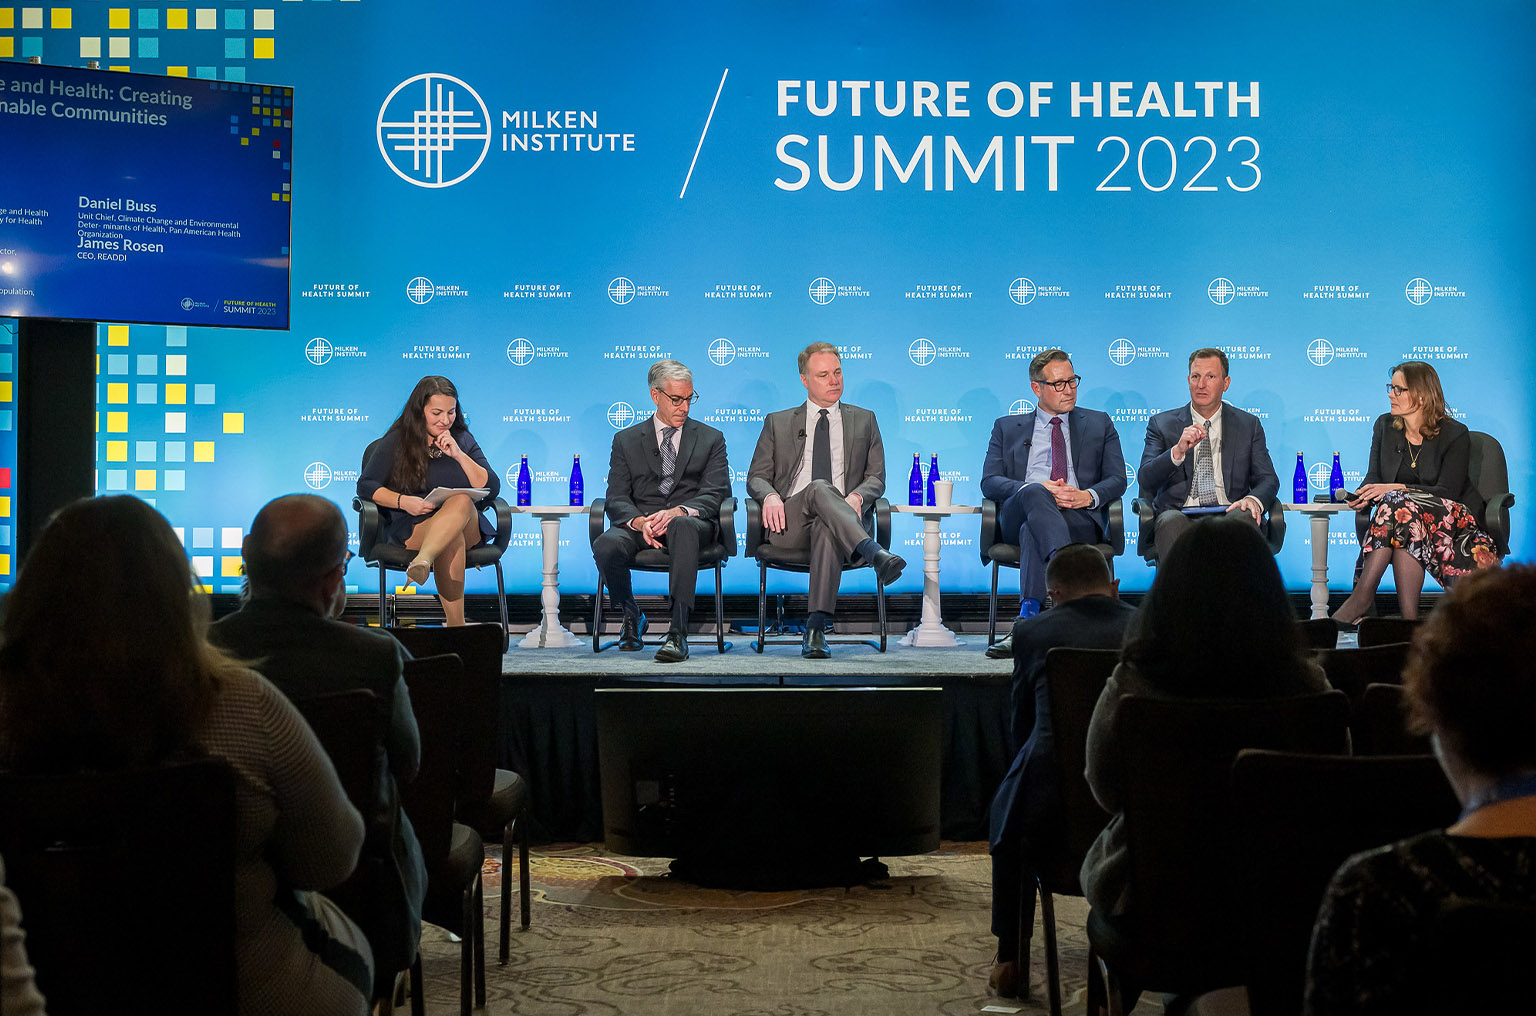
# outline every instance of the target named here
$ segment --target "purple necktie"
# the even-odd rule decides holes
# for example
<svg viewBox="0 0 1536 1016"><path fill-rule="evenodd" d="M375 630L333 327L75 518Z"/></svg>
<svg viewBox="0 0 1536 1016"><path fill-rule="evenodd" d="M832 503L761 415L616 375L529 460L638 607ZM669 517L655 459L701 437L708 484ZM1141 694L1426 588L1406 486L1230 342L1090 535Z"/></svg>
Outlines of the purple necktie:
<svg viewBox="0 0 1536 1016"><path fill-rule="evenodd" d="M1066 444L1061 425L1063 420L1059 415L1050 419L1051 433L1051 480L1065 482L1068 475Z"/></svg>

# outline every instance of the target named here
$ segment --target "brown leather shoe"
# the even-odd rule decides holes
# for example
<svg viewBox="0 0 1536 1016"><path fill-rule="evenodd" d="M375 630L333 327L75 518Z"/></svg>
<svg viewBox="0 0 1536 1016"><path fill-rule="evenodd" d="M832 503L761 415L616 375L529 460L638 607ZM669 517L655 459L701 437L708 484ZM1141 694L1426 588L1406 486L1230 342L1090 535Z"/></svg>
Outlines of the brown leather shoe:
<svg viewBox="0 0 1536 1016"><path fill-rule="evenodd" d="M1013 961L996 961L993 966L989 978L989 989L993 995L1004 998L1021 998L1019 987L1020 983L1018 964ZM1026 981L1024 996L1027 997L1027 983Z"/></svg>

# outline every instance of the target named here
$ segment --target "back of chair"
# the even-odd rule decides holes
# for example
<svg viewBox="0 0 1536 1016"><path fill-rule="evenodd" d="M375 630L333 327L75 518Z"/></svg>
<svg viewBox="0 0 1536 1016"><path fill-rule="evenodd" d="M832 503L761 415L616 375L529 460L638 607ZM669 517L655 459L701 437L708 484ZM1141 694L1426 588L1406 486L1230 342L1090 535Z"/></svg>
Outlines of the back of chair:
<svg viewBox="0 0 1536 1016"><path fill-rule="evenodd" d="M460 770L462 725L460 701L468 694L461 660L453 654L415 658L405 663L404 675L421 736L421 763L416 778L400 790L402 805L415 830L429 874L442 865L449 852L458 789L461 784Z"/></svg>
<svg viewBox="0 0 1536 1016"><path fill-rule="evenodd" d="M1050 891L1080 895L1079 873L1084 857L1110 817L1094 798L1086 780L1086 737L1093 710L1119 658L1119 650L1057 647L1046 652L1045 668L1055 766L1063 809L1063 837L1060 855L1042 867L1041 877Z"/></svg>
<svg viewBox="0 0 1536 1016"><path fill-rule="evenodd" d="M1360 648L1377 647L1393 643L1409 643L1421 620L1396 617L1365 617L1358 624L1358 644Z"/></svg>
<svg viewBox="0 0 1536 1016"><path fill-rule="evenodd" d="M1354 753L1358 755L1387 755L1418 754L1429 755L1432 751L1428 735L1411 733L1407 728L1406 704L1402 686L1394 684L1374 683L1366 686L1360 698L1352 704L1350 723Z"/></svg>
<svg viewBox="0 0 1536 1016"><path fill-rule="evenodd" d="M1242 832L1242 856L1246 863L1246 879L1232 887L1248 907L1249 953L1254 962L1248 981L1254 1016L1300 1012L1311 930L1327 884L1339 865L1353 854L1455 822L1460 806L1437 762L1430 756L1365 757L1243 750L1232 767L1232 792Z"/></svg>
<svg viewBox="0 0 1536 1016"><path fill-rule="evenodd" d="M1312 649L1333 649L1337 646L1338 630L1333 620L1327 617L1297 621L1298 638L1302 645Z"/></svg>
<svg viewBox="0 0 1536 1016"><path fill-rule="evenodd" d="M379 710L377 696L369 689L359 688L316 696L294 703L329 756L349 800L366 819L379 813L381 802L387 798L388 760L385 745L385 719Z"/></svg>
<svg viewBox="0 0 1536 1016"><path fill-rule="evenodd" d="M466 694L461 703L461 736L458 763L462 783L456 792L460 801L481 802L492 794L500 742L501 682L503 655L503 634L499 626L488 624L471 624L454 627L392 627L388 631L416 657L446 654L458 655L463 665Z"/></svg>
<svg viewBox="0 0 1536 1016"><path fill-rule="evenodd" d="M223 760L196 760L133 772L43 777L0 775L0 852L5 858L7 881L18 897L38 986L54 1016L120 1012L127 998L142 997L158 1014L233 1014L236 1010L235 931L235 776Z"/></svg>
<svg viewBox="0 0 1536 1016"><path fill-rule="evenodd" d="M1509 509L1516 502L1510 490L1505 454L1499 442L1489 434L1477 431L1470 431L1469 482L1478 492L1486 504L1483 518L1477 519L1479 527L1494 539L1499 554L1504 557L1510 553L1508 543L1510 532Z"/></svg>
<svg viewBox="0 0 1536 1016"><path fill-rule="evenodd" d="M1124 779L1123 810L1131 870L1131 908L1127 923L1139 953L1159 976L1146 987L1184 991L1187 985L1205 988L1241 983L1245 965L1241 931L1243 909L1232 892L1244 873L1228 775L1235 757L1244 747L1344 754L1347 750L1348 699L1339 691L1262 700L1173 700L1133 696L1120 703L1119 730L1120 769Z"/></svg>
<svg viewBox="0 0 1536 1016"><path fill-rule="evenodd" d="M1358 701L1368 684L1400 684L1402 671L1407 661L1409 642L1393 642L1361 648L1346 648L1326 649L1317 653L1316 658L1333 688L1344 692L1353 701Z"/></svg>

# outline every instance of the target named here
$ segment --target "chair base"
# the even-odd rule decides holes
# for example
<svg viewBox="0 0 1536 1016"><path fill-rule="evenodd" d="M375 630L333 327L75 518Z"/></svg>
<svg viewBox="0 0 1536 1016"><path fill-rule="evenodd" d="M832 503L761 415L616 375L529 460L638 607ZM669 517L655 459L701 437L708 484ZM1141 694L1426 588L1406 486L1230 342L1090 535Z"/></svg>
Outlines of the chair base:
<svg viewBox="0 0 1536 1016"><path fill-rule="evenodd" d="M713 565L715 588L714 594L716 633L714 641L718 654L723 654L732 648L732 643L725 639L726 627L724 614L723 578L722 573L723 561ZM618 645L617 639L602 643L601 638L605 622L604 599L604 583L600 574L595 597L591 631L593 652L601 653ZM689 646L709 644L705 639L684 639ZM647 646L660 646L661 641L642 643Z"/></svg>
<svg viewBox="0 0 1536 1016"><path fill-rule="evenodd" d="M767 633L767 603L766 580L768 565L759 557L758 638L751 643L756 653L762 654L766 645L775 644L799 644L803 639L796 637L768 638ZM882 653L887 652L888 627L884 584L876 577L876 593L879 634L879 641L847 638L826 640L828 645L867 645Z"/></svg>

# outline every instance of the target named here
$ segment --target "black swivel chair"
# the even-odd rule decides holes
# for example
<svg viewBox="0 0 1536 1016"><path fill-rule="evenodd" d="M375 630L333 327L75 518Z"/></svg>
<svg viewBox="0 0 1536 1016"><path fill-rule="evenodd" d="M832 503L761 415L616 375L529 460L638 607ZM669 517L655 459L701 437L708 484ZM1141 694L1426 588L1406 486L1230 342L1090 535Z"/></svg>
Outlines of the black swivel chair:
<svg viewBox="0 0 1536 1016"><path fill-rule="evenodd" d="M991 567L991 586L989 598L988 646L996 642L998 586L998 570L1000 565L1018 569L1020 562L1020 550L1017 544L1006 541L998 526L998 504L990 499L983 499L981 507L981 522L979 544L981 562ZM1114 558L1124 553L1123 502L1117 498L1108 505L1109 526L1105 541L1096 546L1103 555L1113 575Z"/></svg>
<svg viewBox="0 0 1536 1016"><path fill-rule="evenodd" d="M1508 556L1511 527L1509 511L1516 504L1514 495L1510 492L1506 457L1499 441L1485 432L1469 431L1470 451L1468 470L1468 482L1486 502L1481 517L1476 519L1479 528L1494 540L1497 552L1501 559ZM1374 505L1356 513L1356 536L1363 539L1368 528ZM1364 557L1357 559L1353 577L1358 582Z"/></svg>
<svg viewBox="0 0 1536 1016"><path fill-rule="evenodd" d="M1158 553L1155 541L1156 518L1159 513L1154 506L1154 492L1142 487L1130 506L1138 521L1138 551L1146 562L1155 566L1158 561ZM1286 527L1283 503L1277 496L1266 507L1266 519L1261 527L1272 554L1278 555L1283 547Z"/></svg>
<svg viewBox="0 0 1536 1016"><path fill-rule="evenodd" d="M728 559L736 555L738 549L734 519L737 499L728 496L721 501L717 522L717 540L712 544L700 546L699 569L711 568L714 574L715 592L714 596L717 652L723 654L732 646L725 638L726 627L724 607L722 570ZM593 652L601 652L617 644L617 641L601 642L605 618L603 578L599 572L593 609L592 632ZM667 550L647 547L639 550L631 570L665 573L669 571L670 557ZM594 543L607 527L605 512L606 499L593 499L589 507L589 542Z"/></svg>
<svg viewBox="0 0 1536 1016"><path fill-rule="evenodd" d="M378 623L381 628L397 624L395 600L387 585L387 572L391 570L404 572L415 557L415 552L400 545L380 541L382 518L378 506L369 500L354 496L353 507L359 514L359 555L369 567L377 567L379 574L379 604ZM497 602L505 649L509 644L507 608L501 559L510 541L511 527L511 509L503 498L485 498L475 506L480 511L494 510L496 519L496 535L490 540L470 549L466 556L466 569L493 566L497 584ZM362 460L365 467L377 443L377 439L366 447Z"/></svg>
<svg viewBox="0 0 1536 1016"><path fill-rule="evenodd" d="M809 572L810 548L792 549L774 545L765 540L761 514L761 503L749 497L746 502L745 556L756 560L759 566L758 639L752 644L757 653L762 654L765 644L799 642L799 638L781 637L771 639L767 637L767 602L766 579L769 568L805 574ZM878 641L861 639L829 639L827 644L866 644L885 652L887 647L887 621L885 588L876 574L876 597L880 636ZM889 500L879 497L874 504L874 538L882 549L890 550L891 514ZM848 562L843 565L843 572L870 567L864 562Z"/></svg>

